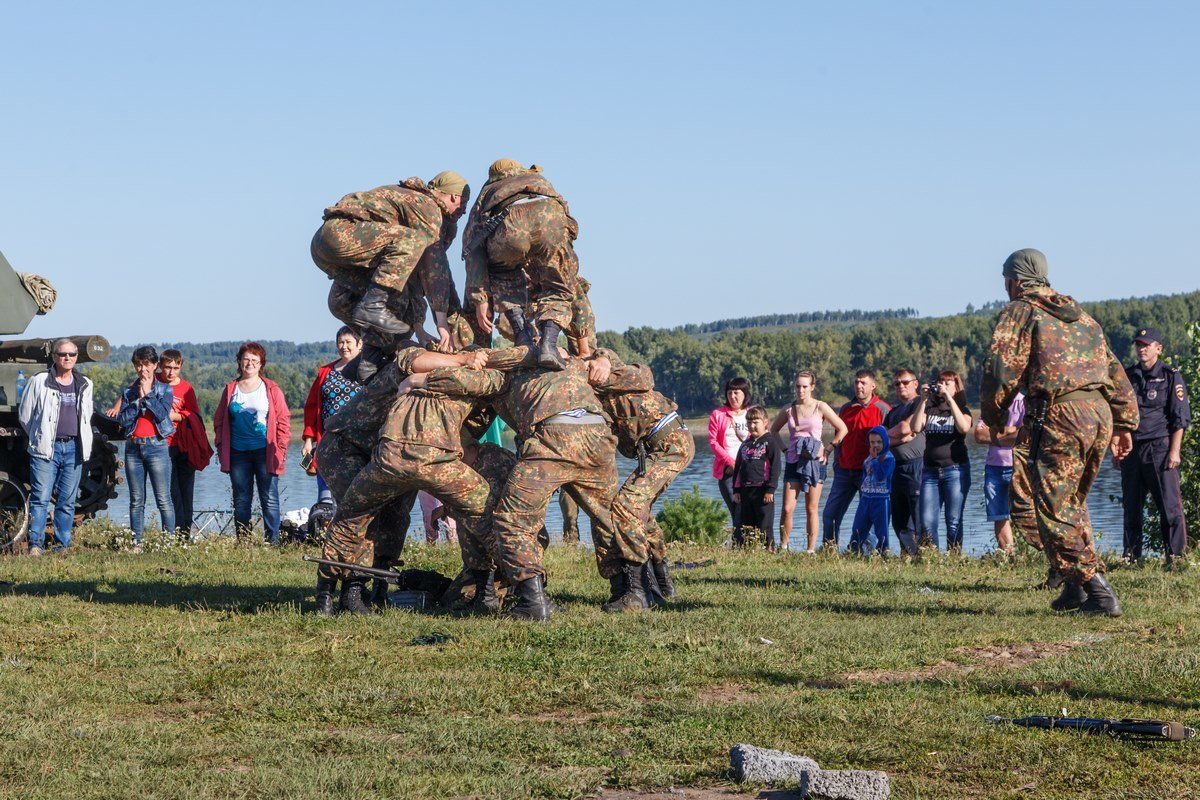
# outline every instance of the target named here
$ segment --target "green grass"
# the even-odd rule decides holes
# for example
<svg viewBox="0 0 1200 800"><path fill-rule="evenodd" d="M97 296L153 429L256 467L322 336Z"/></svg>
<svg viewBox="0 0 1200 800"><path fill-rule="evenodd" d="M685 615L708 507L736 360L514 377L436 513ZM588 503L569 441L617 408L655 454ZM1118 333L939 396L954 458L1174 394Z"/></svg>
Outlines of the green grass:
<svg viewBox="0 0 1200 800"><path fill-rule="evenodd" d="M142 555L81 549L66 557L0 558L0 610L1 798L111 798L585 797L603 787L646 788L729 783L728 748L741 741L813 756L825 767L887 770L897 798L1189 797L1200 794L1200 743L1150 745L1104 737L985 725L983 715L1054 714L1162 717L1195 725L1200 711L1200 568L1166 574L1156 565L1111 572L1127 614L1114 621L1051 614L1039 565L937 558L916 564L671 547L673 559L718 558L716 566L676 573L681 596L667 611L610 617L597 608L607 593L586 552L557 548L548 553L551 594L566 610L547 625L390 612L370 619L311 615L311 570L294 547L276 551L221 542ZM964 648L1060 642L1083 636L1091 643L1016 667L996 666L1007 658L974 658ZM846 675L865 670L917 670L944 662L963 665L891 684L854 681ZM408 565L454 570L452 550L419 546L408 550ZM438 631L455 637L447 645L417 646L411 640Z"/></svg>

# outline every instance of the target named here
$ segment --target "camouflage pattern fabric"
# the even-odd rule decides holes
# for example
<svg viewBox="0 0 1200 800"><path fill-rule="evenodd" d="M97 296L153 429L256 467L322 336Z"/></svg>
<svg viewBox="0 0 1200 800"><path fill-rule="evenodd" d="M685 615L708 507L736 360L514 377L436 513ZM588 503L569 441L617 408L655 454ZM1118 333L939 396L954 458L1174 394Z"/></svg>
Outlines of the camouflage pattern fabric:
<svg viewBox="0 0 1200 800"><path fill-rule="evenodd" d="M606 578L614 575L619 568L620 553L632 551L627 544L618 547L612 533L610 510L617 488L617 474L615 462L615 438L605 424L542 424L523 443L518 461L512 470L493 517L494 532L499 552L499 563L509 581L514 584L544 573L540 549L537 544L537 532L543 527L547 509L553 493L562 486L569 486L584 511L592 520L597 562L601 575Z"/></svg>
<svg viewBox="0 0 1200 800"><path fill-rule="evenodd" d="M1044 285L1027 288L1001 311L993 337L981 390L981 417L994 431L1003 428L1007 408L1018 391L1025 389L1029 402L1049 402L1036 460L1031 470L1016 467L1017 460L1027 461L1030 450L1030 417L1022 428L1014 452L1013 509L1015 526L1023 532L1030 530L1030 504L1038 535L1051 565L1071 581L1084 582L1105 568L1095 552L1086 500L1115 427L1132 431L1138 426L1138 405L1127 376L1108 346L1102 329L1074 300ZM1055 400L1081 390L1095 398Z"/></svg>
<svg viewBox="0 0 1200 800"><path fill-rule="evenodd" d="M1034 508L1033 487L1028 464L1029 455L1028 436L1022 441L1018 441L1013 450L1013 471L1009 494L1010 522L1014 531L1023 537L1028 544L1039 551L1044 549L1038 529L1036 512Z"/></svg>
<svg viewBox="0 0 1200 800"><path fill-rule="evenodd" d="M650 558L661 562L666 556L664 535L652 511L652 507L672 481L691 463L695 454L695 441L687 429L677 428L664 436L646 456L644 473L632 472L621 487L614 501L611 513L614 527L625 534L617 538L618 543L627 543L636 550L631 555L621 554L627 560L641 563Z"/></svg>
<svg viewBox="0 0 1200 800"><path fill-rule="evenodd" d="M370 567L375 554L368 531L380 510L410 491L425 490L462 515L469 525L481 531L488 531L484 517L488 496L488 485L479 474L465 465L455 454L439 448L398 442L382 439L372 453L370 462L356 475L343 496L329 530L323 553L324 557ZM344 577L336 567L325 572L330 577Z"/></svg>
<svg viewBox="0 0 1200 800"><path fill-rule="evenodd" d="M337 317L344 320L340 310L364 293L372 281L398 294L404 289L411 274L422 264L425 288L439 306L444 304L444 281L450 273L443 243L449 230L443 225L444 206L436 199L422 180L410 177L403 182L345 196L335 205L325 209L323 223L314 236L310 248L314 263L335 282L330 294L330 307ZM441 253L426 260L425 253L432 245Z"/></svg>
<svg viewBox="0 0 1200 800"><path fill-rule="evenodd" d="M478 445L478 452L470 467L482 476L489 486L488 511L492 510L502 495L505 486L518 459L516 453L498 445L484 442ZM494 536L488 538L492 541L484 541L474 530L467 521L451 509L448 514L458 522L459 542L465 568L469 570L487 571L497 568ZM544 524L537 535L539 546L543 552L549 544L549 537Z"/></svg>

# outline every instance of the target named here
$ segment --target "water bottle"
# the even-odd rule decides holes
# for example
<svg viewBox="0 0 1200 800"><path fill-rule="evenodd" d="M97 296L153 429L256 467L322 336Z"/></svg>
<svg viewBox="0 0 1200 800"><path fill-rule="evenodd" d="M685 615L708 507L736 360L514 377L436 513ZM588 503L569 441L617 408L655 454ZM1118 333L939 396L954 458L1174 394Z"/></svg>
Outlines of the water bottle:
<svg viewBox="0 0 1200 800"><path fill-rule="evenodd" d="M19 369L16 380L16 395L17 403L19 404L26 385L26 378L23 369Z"/></svg>

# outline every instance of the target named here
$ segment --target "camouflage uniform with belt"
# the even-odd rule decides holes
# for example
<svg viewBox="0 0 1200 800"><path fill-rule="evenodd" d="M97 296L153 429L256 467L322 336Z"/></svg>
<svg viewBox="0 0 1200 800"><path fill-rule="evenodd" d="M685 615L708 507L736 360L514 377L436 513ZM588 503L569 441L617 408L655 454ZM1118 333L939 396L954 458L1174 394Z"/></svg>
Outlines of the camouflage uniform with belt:
<svg viewBox="0 0 1200 800"><path fill-rule="evenodd" d="M651 509L668 486L693 460L695 452L694 440L686 427L675 417L659 431L650 435L657 423L678 410L676 404L654 389L654 379L649 367L637 364L625 364L614 351L600 350L597 354L608 359L613 367L607 379L594 387L613 424L618 450L625 457L638 460L639 466L629 475L617 494L612 507L613 524L619 529L628 532L627 539L638 549L636 561L645 561L648 557L660 563L666 556L664 534Z"/></svg>
<svg viewBox="0 0 1200 800"><path fill-rule="evenodd" d="M566 330L572 321L571 305L577 290L578 258L572 245L578 234L578 223L571 215L566 201L545 178L536 172L525 170L485 183L469 216L463 239L469 304L478 304L491 298L493 312L502 314L515 307L529 307L531 319L537 322L551 322ZM504 215L489 234L488 220Z"/></svg>
<svg viewBox="0 0 1200 800"><path fill-rule="evenodd" d="M519 456L492 517L500 564L511 584L544 575L536 534L543 526L548 505L555 490L566 485L593 522L593 537L600 574L608 579L619 570L621 557L634 562L639 554L625 531L614 531L610 511L617 489L616 442L601 404L588 381L588 367L584 361L572 357L563 371L538 368L518 369L507 375L495 370L436 370L428 375L427 389L473 397L490 397L506 394L516 414L516 429L520 442ZM561 416L567 412L586 413L585 424L570 424Z"/></svg>
<svg viewBox="0 0 1200 800"><path fill-rule="evenodd" d="M399 295L415 270L420 272L425 291L434 307L444 307L448 300L444 295L446 280L450 274L444 244L455 228L444 226L445 208L422 179L412 177L401 182L347 195L323 212L324 222L313 237L310 248L313 261L335 282L330 290L329 305L334 316L350 325L351 311L373 281Z"/></svg>
<svg viewBox="0 0 1200 800"><path fill-rule="evenodd" d="M1029 506L1021 506L1031 494L1032 515L1050 564L1070 581L1083 584L1105 568L1096 553L1086 501L1115 429L1136 430L1139 418L1136 398L1123 368L1110 349L1100 326L1071 298L1043 285L1028 286L1001 311L993 337L981 390L981 418L995 431L1005 425L1006 410L1019 390L1024 389L1030 404L1045 403L1045 421L1030 464L1035 427L1028 411L1014 450L1014 463L1021 458L1029 465L1026 470L1014 469L1014 522L1018 530L1028 530Z"/></svg>

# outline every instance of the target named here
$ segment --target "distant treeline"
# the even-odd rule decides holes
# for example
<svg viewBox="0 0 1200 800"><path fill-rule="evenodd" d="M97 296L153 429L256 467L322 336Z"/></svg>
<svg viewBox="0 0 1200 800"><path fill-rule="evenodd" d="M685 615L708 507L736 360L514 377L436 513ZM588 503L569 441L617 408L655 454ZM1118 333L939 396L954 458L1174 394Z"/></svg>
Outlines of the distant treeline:
<svg viewBox="0 0 1200 800"><path fill-rule="evenodd" d="M687 417L707 413L720 399L723 382L740 374L752 381L754 401L776 409L792 400L791 380L799 369L812 369L818 376L818 396L833 402L849 396L854 370L867 367L878 372L881 395L890 396L887 379L896 367L913 368L922 380L929 380L935 370L952 369L965 376L970 399L976 405L984 360L999 309L994 307L984 313L971 309L969 313L937 318L886 319L853 326L824 326L788 331L726 330L702 342L680 329L631 328L623 333L600 332L600 344L614 349L624 357L651 366L658 389L674 399ZM1139 326L1152 325L1160 329L1166 339L1165 355L1178 358L1191 354L1185 326L1192 320L1200 319L1200 291L1184 294L1083 304L1105 329L1116 355L1128 364L1131 358L1131 343Z"/></svg>
<svg viewBox="0 0 1200 800"><path fill-rule="evenodd" d="M878 372L881 395L890 395L886 378L901 365L914 369L922 380L928 380L934 371L949 367L965 375L971 403L976 404L983 362L1001 303L990 303L983 308L940 318L916 318L914 309L818 312L772 315L661 329L640 326L621 333L601 331L600 343L617 351L625 359L650 365L659 390L676 400L685 416L705 415L719 400L724 381L741 374L754 386L753 400L777 409L792 399L791 381L797 369L812 369L818 376L818 396L833 402L848 396L854 370L865 367ZM1185 332L1188 322L1200 319L1200 291L1191 293L1083 304L1104 327L1116 355L1129 363L1131 342L1139 326L1152 325L1164 332L1167 357L1190 356L1191 347ZM337 358L332 339L307 343L261 340L269 356L265 375L279 383L294 413L299 414L318 366ZM185 355L183 377L195 386L203 413L211 418L223 386L236 375L235 356L241 341L201 343L153 343L160 350L174 347ZM123 387L133 380L132 346L120 346L105 363L83 366L96 383L97 404L101 409L113 403ZM763 331L757 328L814 323L798 330Z"/></svg>
<svg viewBox="0 0 1200 800"><path fill-rule="evenodd" d="M852 322L865 322L888 319L905 319L918 317L918 310L911 308L868 311L854 309L775 314L720 320L713 322L683 325L670 330L692 335L714 333L732 329L747 329L777 327L785 327L809 324Z"/></svg>

